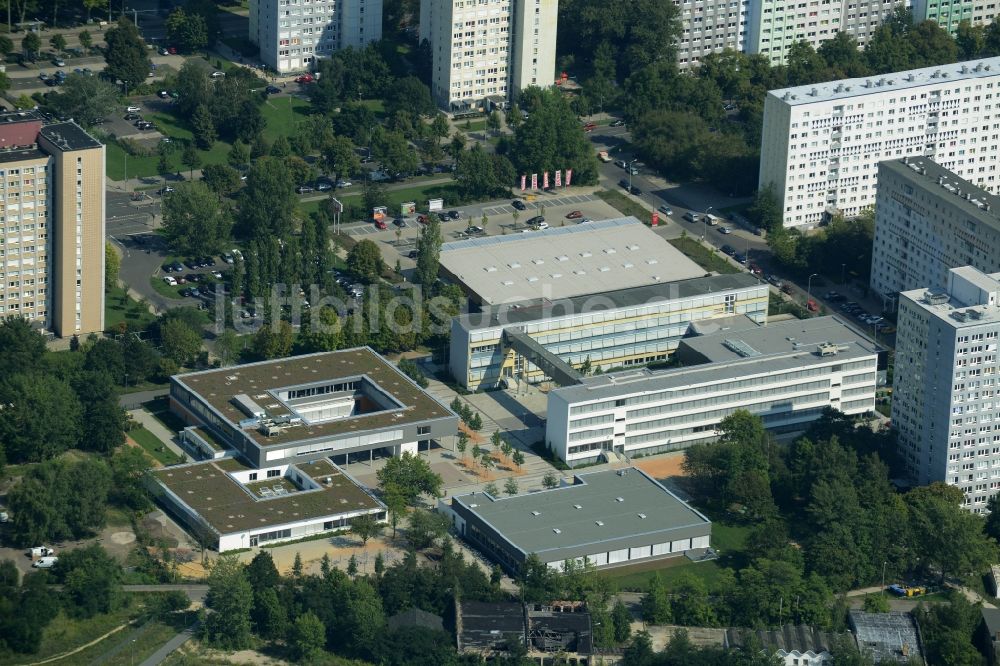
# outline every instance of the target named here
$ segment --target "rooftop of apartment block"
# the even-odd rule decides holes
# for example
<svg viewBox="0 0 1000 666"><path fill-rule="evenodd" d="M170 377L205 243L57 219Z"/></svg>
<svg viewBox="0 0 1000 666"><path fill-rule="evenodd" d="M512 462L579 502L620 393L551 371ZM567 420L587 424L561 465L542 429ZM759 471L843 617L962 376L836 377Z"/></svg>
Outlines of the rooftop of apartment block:
<svg viewBox="0 0 1000 666"><path fill-rule="evenodd" d="M900 297L912 303L939 318L948 320L951 325L957 328L972 327L988 323L995 324L1000 322L1000 273L987 274L971 266L949 269L947 286L922 288L901 292Z"/></svg>
<svg viewBox="0 0 1000 666"><path fill-rule="evenodd" d="M772 90L768 94L792 106L856 97L881 92L899 91L924 86L938 84L944 85L956 81L1000 76L1000 57L994 57L873 76L847 79Z"/></svg>
<svg viewBox="0 0 1000 666"><path fill-rule="evenodd" d="M635 307L764 286L762 282L749 273L711 275L690 279L554 300L541 298L519 303L488 307L481 311L457 316L456 320L465 330L472 330L510 325L514 326L531 322L576 314L593 313L630 307Z"/></svg>
<svg viewBox="0 0 1000 666"><path fill-rule="evenodd" d="M174 376L171 380L198 396L233 427L238 427L263 447L323 437L346 435L362 436L368 432L450 417L454 414L394 366L368 347L296 356ZM301 412L314 410L323 401L342 404L336 415L313 419L300 416ZM290 392L287 398L278 398L279 393Z"/></svg>
<svg viewBox="0 0 1000 666"><path fill-rule="evenodd" d="M82 150L101 147L101 143L73 121L67 121L44 125L41 130L41 135L61 150L68 151Z"/></svg>
<svg viewBox="0 0 1000 666"><path fill-rule="evenodd" d="M480 302L489 305L519 302L541 297L554 300L704 276L705 271L636 218L629 216L533 231L469 239L443 244L441 251L441 266L452 276L477 296Z"/></svg>
<svg viewBox="0 0 1000 666"><path fill-rule="evenodd" d="M206 461L152 470L151 475L220 534L262 529L283 524L378 508L382 505L335 465L326 459L296 464L282 476L266 478L244 484L234 478L233 473L256 471L233 458ZM296 476L295 469L312 482L308 489L290 480Z"/></svg>
<svg viewBox="0 0 1000 666"><path fill-rule="evenodd" d="M941 196L973 219L979 221L995 230L1000 232L1000 197L992 194L977 185L966 180L926 157L905 157L901 159L881 162L879 168L893 173L928 190L933 195Z"/></svg>
<svg viewBox="0 0 1000 666"><path fill-rule="evenodd" d="M681 390L694 385L711 384L743 377L772 374L813 365L828 364L834 359L845 361L875 356L879 351L875 344L836 317L829 316L800 320L794 319L751 328L741 328L682 339L676 353L679 359L691 359L696 364L659 370L643 368L586 377L577 385L552 390L569 404L660 391Z"/></svg>

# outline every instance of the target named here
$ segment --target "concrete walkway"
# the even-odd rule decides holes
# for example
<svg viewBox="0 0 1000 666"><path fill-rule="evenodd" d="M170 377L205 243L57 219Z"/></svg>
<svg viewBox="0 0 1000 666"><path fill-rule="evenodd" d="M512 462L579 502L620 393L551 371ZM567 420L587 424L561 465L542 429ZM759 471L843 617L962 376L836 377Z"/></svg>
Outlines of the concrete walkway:
<svg viewBox="0 0 1000 666"><path fill-rule="evenodd" d="M144 409L137 409L127 412L133 419L149 431L161 441L174 453L179 456L187 456L186 452L176 443L177 433L171 431L166 427L151 414Z"/></svg>
<svg viewBox="0 0 1000 666"><path fill-rule="evenodd" d="M198 623L196 622L172 638L149 657L141 663L141 666L155 666L166 660L169 655L184 644L191 639L197 627Z"/></svg>

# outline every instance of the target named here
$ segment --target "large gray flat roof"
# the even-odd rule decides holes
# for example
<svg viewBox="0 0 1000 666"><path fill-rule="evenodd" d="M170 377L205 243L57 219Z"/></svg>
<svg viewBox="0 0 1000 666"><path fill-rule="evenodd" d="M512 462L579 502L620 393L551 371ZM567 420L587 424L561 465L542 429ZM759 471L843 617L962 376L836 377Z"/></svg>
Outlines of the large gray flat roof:
<svg viewBox="0 0 1000 666"><path fill-rule="evenodd" d="M538 298L559 299L685 279L705 275L703 269L634 217L624 217L579 224L572 221L562 227L553 226L545 230L471 239L443 244L440 255L440 262L445 271L478 296L478 300L485 304L513 303Z"/></svg>
<svg viewBox="0 0 1000 666"><path fill-rule="evenodd" d="M979 326L988 323L993 323L1000 319L1000 305L990 305L979 302L970 302L945 289L920 288L901 292L900 295L908 298L918 307L922 308L935 317L946 320L953 326L958 328ZM980 296L1000 290L1000 273L986 274L970 265L950 269L949 273L953 273L975 285L980 291ZM961 293L967 297L971 292L965 288Z"/></svg>
<svg viewBox="0 0 1000 666"><path fill-rule="evenodd" d="M762 286L762 282L749 273L713 275L663 284L657 284L557 300L541 299L485 308L481 311L459 316L455 318L465 330L473 330L501 325L516 325L556 317L587 312L597 312L681 299L710 294Z"/></svg>
<svg viewBox="0 0 1000 666"><path fill-rule="evenodd" d="M583 378L579 385L559 388L552 391L569 403L585 402L641 393L685 388L690 386L723 381L740 377L779 372L829 362L832 358L819 355L819 345L826 343L838 345L836 359L848 360L871 356L877 353L876 345L834 317L822 317L803 320L790 320L756 328L683 339L677 353L683 359L687 350L703 364L655 371L645 368Z"/></svg>
<svg viewBox="0 0 1000 666"><path fill-rule="evenodd" d="M645 545L693 536L691 527L705 534L711 523L705 516L682 501L655 480L636 468L576 475L577 484L540 492L504 498L493 498L482 492L452 498L490 525L524 553L537 553L542 561L554 561L600 552L602 542L619 542L610 549L625 547L621 540L634 540L632 546Z"/></svg>
<svg viewBox="0 0 1000 666"><path fill-rule="evenodd" d="M933 84L941 85L954 84L960 81L976 78L997 77L1000 73L1000 56L970 61L903 71L889 74L838 80L822 83L771 90L768 94L791 106L804 105L826 101L852 98L880 92L900 91Z"/></svg>

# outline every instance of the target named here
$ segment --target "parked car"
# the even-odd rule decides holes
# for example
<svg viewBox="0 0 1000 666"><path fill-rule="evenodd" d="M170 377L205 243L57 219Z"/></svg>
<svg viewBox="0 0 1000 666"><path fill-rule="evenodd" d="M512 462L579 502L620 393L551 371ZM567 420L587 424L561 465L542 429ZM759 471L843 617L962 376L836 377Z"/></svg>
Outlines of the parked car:
<svg viewBox="0 0 1000 666"><path fill-rule="evenodd" d="M302 185L296 188L296 193L303 194L310 193L315 191L313 187L306 185Z"/></svg>
<svg viewBox="0 0 1000 666"><path fill-rule="evenodd" d="M66 66L66 62L61 58L56 58L52 60L53 65L54 65L58 67L62 67Z"/></svg>
<svg viewBox="0 0 1000 666"><path fill-rule="evenodd" d="M477 226L470 226L464 231L468 235L481 235L485 233L485 229L481 227Z"/></svg>
<svg viewBox="0 0 1000 666"><path fill-rule="evenodd" d="M416 249L412 249L414 250L410 250L407 254L408 259L415 259L417 258L419 253Z"/></svg>
<svg viewBox="0 0 1000 666"><path fill-rule="evenodd" d="M448 217L452 220L457 220L461 218L461 213L456 210L452 210L447 213Z"/></svg>
<svg viewBox="0 0 1000 666"><path fill-rule="evenodd" d="M379 219L374 221L375 226L379 229L383 230L387 229L387 226L384 220Z"/></svg>
<svg viewBox="0 0 1000 666"><path fill-rule="evenodd" d="M335 187L344 188L352 186L351 181L340 179L338 179L335 184Z"/></svg>
<svg viewBox="0 0 1000 666"><path fill-rule="evenodd" d="M590 132L597 128L596 124L592 122L590 122L585 124L583 128L585 132Z"/></svg>
<svg viewBox="0 0 1000 666"><path fill-rule="evenodd" d="M534 227L539 225L545 222L544 216L535 216L526 221L526 225L530 227Z"/></svg>
<svg viewBox="0 0 1000 666"><path fill-rule="evenodd" d="M627 163L623 160L617 160L616 162L615 160L615 165L623 169L627 168Z"/></svg>
<svg viewBox="0 0 1000 666"><path fill-rule="evenodd" d="M574 210L566 215L566 219L578 219L583 217L582 211Z"/></svg>
<svg viewBox="0 0 1000 666"><path fill-rule="evenodd" d="M162 99L167 99L170 97L169 92L165 90L162 90L158 92L158 97Z"/></svg>
<svg viewBox="0 0 1000 666"><path fill-rule="evenodd" d="M727 226L724 226L719 229L719 233L727 235L732 233L732 228L731 228Z"/></svg>
<svg viewBox="0 0 1000 666"><path fill-rule="evenodd" d="M223 275L220 271L214 270L211 273L212 277L219 280L223 279Z"/></svg>
<svg viewBox="0 0 1000 666"><path fill-rule="evenodd" d="M548 222L542 221L537 224L533 227L537 230L543 230L549 228Z"/></svg>
<svg viewBox="0 0 1000 666"><path fill-rule="evenodd" d="M225 72L216 70L211 73L211 78L221 78L225 76Z"/></svg>
<svg viewBox="0 0 1000 666"><path fill-rule="evenodd" d="M393 220L394 225L398 227L402 228L406 226L406 222L404 218L400 217L398 217Z"/></svg>
<svg viewBox="0 0 1000 666"><path fill-rule="evenodd" d="M683 219L690 222L694 223L698 221L698 216L692 211L688 211L683 215Z"/></svg>
<svg viewBox="0 0 1000 666"><path fill-rule="evenodd" d="M141 120L141 116L136 113L129 113L124 116L125 121L134 121Z"/></svg>
<svg viewBox="0 0 1000 666"><path fill-rule="evenodd" d="M44 569L48 569L53 567L58 561L58 557L51 556L47 556L39 559L31 565L35 568Z"/></svg>
<svg viewBox="0 0 1000 666"><path fill-rule="evenodd" d="M642 190L637 186L633 185L629 190L632 195L638 196L642 194Z"/></svg>
<svg viewBox="0 0 1000 666"><path fill-rule="evenodd" d="M609 126L612 127L622 127L626 124L624 120L622 119L617 119L613 121L612 121Z"/></svg>
<svg viewBox="0 0 1000 666"><path fill-rule="evenodd" d="M806 305L807 309L812 312L819 312L819 307L816 301L812 299L809 299Z"/></svg>
<svg viewBox="0 0 1000 666"><path fill-rule="evenodd" d="M275 94L280 93L280 89L278 87L271 85L270 85L265 88L265 92L270 95L271 94Z"/></svg>
<svg viewBox="0 0 1000 666"><path fill-rule="evenodd" d="M664 215L668 216L673 214L672 208L668 205L663 204L659 206L657 210Z"/></svg>
<svg viewBox="0 0 1000 666"><path fill-rule="evenodd" d="M741 253L737 253L739 254L734 255L734 259L739 263L743 265L747 264L748 259L746 255Z"/></svg>
<svg viewBox="0 0 1000 666"><path fill-rule="evenodd" d="M163 279L166 284L170 286L175 286L178 284L176 279L172 276L164 276Z"/></svg>
<svg viewBox="0 0 1000 666"><path fill-rule="evenodd" d="M512 201L511 206L520 211L526 210L526 204L522 200L519 199Z"/></svg>
<svg viewBox="0 0 1000 666"><path fill-rule="evenodd" d="M845 300L844 296L835 291L829 291L824 295L824 299L833 302L839 302Z"/></svg>
<svg viewBox="0 0 1000 666"><path fill-rule="evenodd" d="M295 83L305 84L312 83L314 80L313 76L309 74L304 74L295 78Z"/></svg>
<svg viewBox="0 0 1000 666"><path fill-rule="evenodd" d="M158 194L163 195L167 193L170 193L174 191L174 188L170 186L165 186L157 190Z"/></svg>
<svg viewBox="0 0 1000 666"><path fill-rule="evenodd" d="M186 276L186 279L190 282L195 282L195 283L199 282L202 278L199 274L191 273Z"/></svg>
<svg viewBox="0 0 1000 666"><path fill-rule="evenodd" d="M140 106L130 105L126 107L126 111L129 113L139 113L141 110Z"/></svg>
<svg viewBox="0 0 1000 666"><path fill-rule="evenodd" d="M417 222L420 224L427 224L429 220L428 216L425 214L419 214L417 217Z"/></svg>
<svg viewBox="0 0 1000 666"><path fill-rule="evenodd" d="M316 191L327 191L332 190L333 186L329 181L322 180L318 180L315 185Z"/></svg>
<svg viewBox="0 0 1000 666"><path fill-rule="evenodd" d="M720 251L727 255L731 257L736 257L736 250L732 246L728 245L723 245L720 249Z"/></svg>

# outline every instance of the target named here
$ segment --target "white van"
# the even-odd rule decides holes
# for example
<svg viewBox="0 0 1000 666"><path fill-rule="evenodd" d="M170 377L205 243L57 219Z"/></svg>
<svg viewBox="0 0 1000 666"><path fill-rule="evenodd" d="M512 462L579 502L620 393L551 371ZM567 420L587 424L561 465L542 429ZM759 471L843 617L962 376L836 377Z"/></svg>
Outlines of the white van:
<svg viewBox="0 0 1000 666"><path fill-rule="evenodd" d="M58 561L58 557L52 556L47 556L41 558L34 562L32 566L35 568L44 569L52 568Z"/></svg>
<svg viewBox="0 0 1000 666"><path fill-rule="evenodd" d="M715 226L719 224L720 218L710 214L706 214L704 218L706 224L710 226Z"/></svg>

